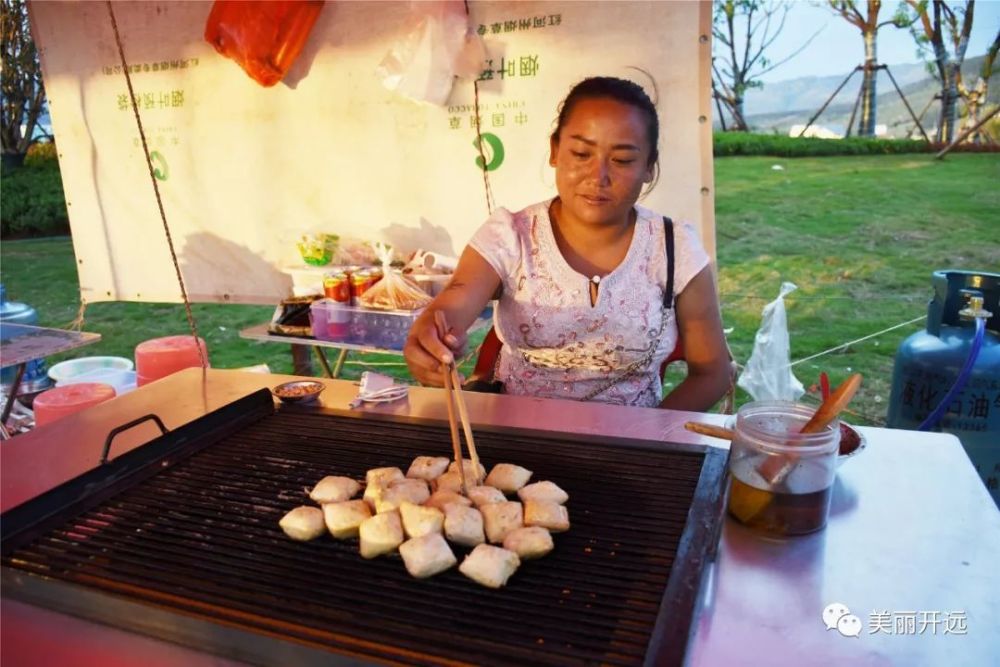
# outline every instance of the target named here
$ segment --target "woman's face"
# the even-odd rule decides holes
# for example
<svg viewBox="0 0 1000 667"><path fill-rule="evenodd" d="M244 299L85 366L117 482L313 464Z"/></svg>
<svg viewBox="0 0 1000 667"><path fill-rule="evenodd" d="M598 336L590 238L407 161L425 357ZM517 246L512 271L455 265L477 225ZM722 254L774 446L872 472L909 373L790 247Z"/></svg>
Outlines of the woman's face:
<svg viewBox="0 0 1000 667"><path fill-rule="evenodd" d="M550 164L556 169L556 184L561 204L560 213L564 221L588 224L622 223L626 221L643 188L653 177L653 167L650 163L651 150L645 118L638 108L607 98L579 100L566 119L557 139L550 140Z"/></svg>

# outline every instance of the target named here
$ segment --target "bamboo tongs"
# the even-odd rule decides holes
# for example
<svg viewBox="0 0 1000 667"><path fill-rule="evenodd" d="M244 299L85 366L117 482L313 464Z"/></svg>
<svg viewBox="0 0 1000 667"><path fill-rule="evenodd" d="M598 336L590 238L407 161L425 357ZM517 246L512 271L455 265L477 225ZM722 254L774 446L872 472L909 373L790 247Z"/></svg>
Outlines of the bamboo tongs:
<svg viewBox="0 0 1000 667"><path fill-rule="evenodd" d="M446 393L446 400L454 458L461 480L463 494L468 495L469 486L463 460L458 425L456 418L456 410L461 423L461 428L464 433L474 474L474 487L480 483L480 464L462 391L456 364L453 360L450 364L441 363L441 371L444 378L444 385ZM443 341L449 330L446 318L442 311L438 310L434 312L435 323L440 339Z"/></svg>

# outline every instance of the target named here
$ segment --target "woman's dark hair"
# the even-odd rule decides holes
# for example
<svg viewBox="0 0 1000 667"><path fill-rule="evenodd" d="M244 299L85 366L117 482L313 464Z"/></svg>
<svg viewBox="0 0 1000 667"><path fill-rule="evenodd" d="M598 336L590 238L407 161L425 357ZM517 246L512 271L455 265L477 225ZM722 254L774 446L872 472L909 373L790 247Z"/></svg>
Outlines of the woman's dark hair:
<svg viewBox="0 0 1000 667"><path fill-rule="evenodd" d="M558 143L563 126L578 102L588 99L611 99L635 107L646 117L647 133L651 149L649 164L655 167L658 178L658 156L659 122L657 112L654 104L641 86L631 81L614 77L592 77L583 80L576 84L561 103L555 129L550 138ZM657 181L654 177L653 185Z"/></svg>

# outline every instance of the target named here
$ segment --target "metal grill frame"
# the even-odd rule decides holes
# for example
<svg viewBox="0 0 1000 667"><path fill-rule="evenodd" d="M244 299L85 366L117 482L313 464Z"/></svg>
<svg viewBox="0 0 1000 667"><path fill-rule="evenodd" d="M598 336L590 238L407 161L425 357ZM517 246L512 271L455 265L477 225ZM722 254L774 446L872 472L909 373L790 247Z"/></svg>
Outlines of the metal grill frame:
<svg viewBox="0 0 1000 667"><path fill-rule="evenodd" d="M207 614L193 614L166 607L159 607L5 566L1 569L4 593L16 599L247 662L259 664L371 664L371 653L331 653L329 648L304 640L251 630ZM55 527L207 447L275 412L275 406L268 390L261 390L230 404L88 472L2 515L2 553L4 557ZM704 454L699 478L646 653L645 664L682 664L687 646L706 564L714 559L721 529L726 453L712 448L667 443L667 449ZM437 420L325 409L282 406L281 410L321 412L344 418L442 426ZM648 450L655 444L645 441L572 434L569 440ZM558 432L476 426L480 430L555 438ZM387 649L379 661L407 663L407 654Z"/></svg>

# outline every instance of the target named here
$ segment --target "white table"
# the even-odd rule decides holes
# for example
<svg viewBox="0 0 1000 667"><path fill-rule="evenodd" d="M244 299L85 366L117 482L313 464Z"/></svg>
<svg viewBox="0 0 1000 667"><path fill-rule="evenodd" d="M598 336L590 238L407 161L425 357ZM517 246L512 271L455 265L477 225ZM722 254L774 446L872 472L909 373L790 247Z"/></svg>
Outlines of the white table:
<svg viewBox="0 0 1000 667"><path fill-rule="evenodd" d="M869 442L867 450L839 470L829 525L820 534L770 542L726 518L716 564L709 569L687 656L690 665L991 665L1000 653L1000 515L957 439L950 435L862 428ZM261 387L272 386L290 377L210 369L190 369L3 443L0 453L3 470L0 505L4 511L96 464L108 428L143 415L153 406L171 429ZM56 664L231 665L217 657L2 598L2 656L4 664ZM473 423L719 446L725 443L685 431L682 424L691 418L722 423L721 416L470 393L466 398ZM439 390L414 388L407 401L364 408L377 412L440 419L447 418ZM824 625L821 611L834 601L846 605L864 625L859 637L846 637ZM345 408L357 389L346 381L324 380L328 388L320 397L323 406ZM116 440L115 453L138 446L159 432L148 423ZM911 612L916 622L913 632L872 632L871 620L902 619L904 627ZM931 631L930 613L964 622L947 633L940 623Z"/></svg>

